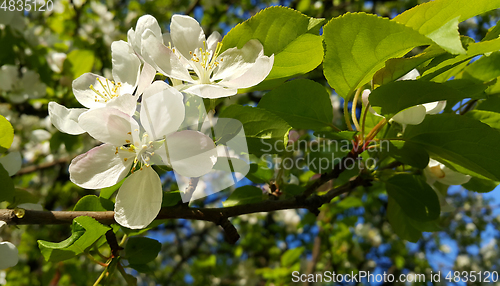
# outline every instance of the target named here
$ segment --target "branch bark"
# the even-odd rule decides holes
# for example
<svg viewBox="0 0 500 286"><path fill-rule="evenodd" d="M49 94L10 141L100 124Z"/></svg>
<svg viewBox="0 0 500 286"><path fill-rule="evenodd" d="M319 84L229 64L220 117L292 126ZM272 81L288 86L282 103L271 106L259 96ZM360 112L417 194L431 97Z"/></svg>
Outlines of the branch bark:
<svg viewBox="0 0 500 286"><path fill-rule="evenodd" d="M329 202L334 198L345 193L348 193L356 187L365 184L364 180L359 177L340 187L331 190L322 196L314 195L304 198L300 196L284 200L272 200L224 208L191 208L184 204L180 204L176 206L162 208L156 219L185 219L209 221L221 226L224 229L227 241L231 243L235 243L239 237L235 227L229 222L229 218L251 213L264 212L268 212L287 209L307 209L317 214L318 208ZM12 225L28 225L37 224L41 225L54 224L71 224L74 218L81 216L89 216L104 224L110 224L115 223L113 211L94 212L88 211L43 211L25 210L24 216L20 217L16 216L15 210L7 209L2 209L0 212L0 220Z"/></svg>

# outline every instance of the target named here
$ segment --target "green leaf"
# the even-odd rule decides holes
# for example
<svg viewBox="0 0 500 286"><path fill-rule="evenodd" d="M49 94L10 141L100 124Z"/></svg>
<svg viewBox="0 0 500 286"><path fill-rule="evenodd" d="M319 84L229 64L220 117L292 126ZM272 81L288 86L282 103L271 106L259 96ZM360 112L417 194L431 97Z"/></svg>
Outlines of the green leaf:
<svg viewBox="0 0 500 286"><path fill-rule="evenodd" d="M348 99L356 89L369 82L374 74L384 66L386 60L403 56L415 47L432 43L432 41L414 30L403 25L387 19L363 13L348 13L340 17L332 19L329 23L324 26L324 34L326 49L324 64L324 73L329 83L343 99Z"/></svg>
<svg viewBox="0 0 500 286"><path fill-rule="evenodd" d="M299 79L290 81L280 86L263 96L257 107L264 109L277 115L289 123L293 128L302 129L320 129L332 125L333 117L333 109L329 95L324 86L311 80L303 79Z"/></svg>
<svg viewBox="0 0 500 286"><path fill-rule="evenodd" d="M176 191L163 192L162 207L165 207L174 206L182 199L179 190L174 190Z"/></svg>
<svg viewBox="0 0 500 286"><path fill-rule="evenodd" d="M252 203L256 203L262 201L263 197L263 193L261 189L257 187L248 185L249 186L238 187L240 188L235 189L223 204L224 207L229 207L246 204Z"/></svg>
<svg viewBox="0 0 500 286"><path fill-rule="evenodd" d="M101 224L94 219L89 217L82 216L74 219L72 226L72 235L67 239L62 242L56 243L40 240L37 241L42 254L46 261L57 262L72 258L84 252L90 247L111 228Z"/></svg>
<svg viewBox="0 0 500 286"><path fill-rule="evenodd" d="M322 37L318 35L320 26L324 20L311 18L297 11L283 7L270 7L261 11L246 21L233 28L224 38L222 42L223 46L222 51L234 47L242 48L250 39L257 39L263 44L265 56L275 55L273 68L266 80L279 79L283 79L308 72L314 69L322 62L323 56Z"/></svg>
<svg viewBox="0 0 500 286"><path fill-rule="evenodd" d="M16 187L13 197L13 204L17 206L17 205L25 203L31 203L35 204L39 201L38 197L27 191L22 189L17 189ZM4 182L5 181L1 180L0 181Z"/></svg>
<svg viewBox="0 0 500 286"><path fill-rule="evenodd" d="M426 49L421 53L415 56L408 58L400 58L390 59L385 62L385 67L376 72L373 78L373 85L383 85L396 80L403 76L409 72L413 69L429 60L442 55L446 53L443 49L436 45L432 45Z"/></svg>
<svg viewBox="0 0 500 286"><path fill-rule="evenodd" d="M130 262L128 263L136 265L139 264L145 264L149 262L154 260L158 255L161 249L161 243L154 239L149 238L145 237L130 237L127 242L125 249L125 258Z"/></svg>
<svg viewBox="0 0 500 286"><path fill-rule="evenodd" d="M439 76L450 70L461 65L466 65L468 61L469 61L476 56L497 51L500 50L500 38L485 42L474 43L470 44L467 48L467 54L462 54L449 59L445 60L433 67L426 70L423 74L421 78L423 80L429 81L431 80L443 82L447 80L452 76L459 72L461 68L457 69L452 73L447 73L447 77Z"/></svg>
<svg viewBox="0 0 500 286"><path fill-rule="evenodd" d="M417 176L408 174L399 174L389 178L386 182L386 187L388 195L396 201L409 218L419 221L429 221L437 219L440 214L440 207L439 200L436 194L433 190L424 180Z"/></svg>
<svg viewBox="0 0 500 286"><path fill-rule="evenodd" d="M452 114L440 114L436 115L427 115L421 124L407 126L404 135L404 140L420 144L434 157L440 158L444 161L450 163L457 171L471 175L490 179L496 181L500 181L500 168L498 168L498 162L500 162L500 151L498 146L492 142L500 142L500 132L479 121L469 117Z"/></svg>
<svg viewBox="0 0 500 286"><path fill-rule="evenodd" d="M116 192L121 186L125 180L127 178L125 178L113 186L101 189L99 197L106 199L110 199L114 192Z"/></svg>
<svg viewBox="0 0 500 286"><path fill-rule="evenodd" d="M466 113L466 116L480 121L488 125L493 128L498 129L500 129L500 113L482 110L473 110Z"/></svg>
<svg viewBox="0 0 500 286"><path fill-rule="evenodd" d="M5 201L12 202L14 198L15 193L15 189L14 184L8 173L0 163L0 183L1 181L0 188L0 202Z"/></svg>
<svg viewBox="0 0 500 286"><path fill-rule="evenodd" d="M317 145L312 145L309 147L310 153L306 156L305 160L302 161L308 169L316 173L321 174L331 171L337 164L341 162L342 158L346 156L351 150L351 142L346 140L323 140L317 142ZM296 163L301 163L299 159Z"/></svg>
<svg viewBox="0 0 500 286"><path fill-rule="evenodd" d="M473 78L478 79L485 82L492 80L500 76L500 52L495 52L487 56L483 56L466 67L463 72L462 78Z"/></svg>
<svg viewBox="0 0 500 286"><path fill-rule="evenodd" d="M289 267L298 262L300 257L306 248L302 247L298 247L296 248L290 249L288 250L282 255L281 260L281 266L284 267Z"/></svg>
<svg viewBox="0 0 500 286"><path fill-rule="evenodd" d="M461 44L458 31L458 23L475 16L500 7L500 0L482 1L456 0L436 0L419 5L395 17L393 20L403 24L416 30L422 34L427 36L451 53L458 54L465 53Z"/></svg>
<svg viewBox="0 0 500 286"><path fill-rule="evenodd" d="M492 97L480 102L479 103L475 109L476 110L483 110L487 111L496 112L500 113L500 97L496 96L492 96Z"/></svg>
<svg viewBox="0 0 500 286"><path fill-rule="evenodd" d="M74 211L111 211L114 209L114 205L112 201L109 200L102 197L98 197L94 195L87 195L80 199L76 204L73 210Z"/></svg>
<svg viewBox="0 0 500 286"><path fill-rule="evenodd" d="M287 184L280 188L283 192L285 194L289 197L297 196L301 194L305 191L305 188L301 186L293 184Z"/></svg>
<svg viewBox="0 0 500 286"><path fill-rule="evenodd" d="M487 41L495 39L499 37L500 35L500 19L496 24L496 25L490 28L485 36L482 40L483 41Z"/></svg>
<svg viewBox="0 0 500 286"><path fill-rule="evenodd" d="M404 213L402 209L398 204L393 198L389 197L388 204L387 213L387 217L395 233L402 239L407 240L414 243L418 241L423 234L410 223L411 219Z"/></svg>
<svg viewBox="0 0 500 286"><path fill-rule="evenodd" d="M458 101L473 96L473 95L464 93L457 89L452 88L447 84L433 82L414 80L406 80L404 81L395 81L379 87L370 93L370 104L375 107L381 107L380 111L376 108L375 110L388 118L390 118L399 112L410 107L421 104L444 100ZM488 86L483 86L484 91Z"/></svg>
<svg viewBox="0 0 500 286"><path fill-rule="evenodd" d="M425 149L419 145L411 142L395 141L391 141L386 151L388 152L390 156L403 163L413 166L417 168L424 169L428 165L429 161L429 156Z"/></svg>
<svg viewBox="0 0 500 286"><path fill-rule="evenodd" d="M349 196L341 200L336 206L344 210L351 208L360 207L364 206L363 205L363 203L361 199L353 196Z"/></svg>
<svg viewBox="0 0 500 286"><path fill-rule="evenodd" d="M485 179L475 178L477 177L471 177L471 179L466 183L462 185L465 189L479 193L487 193L492 191L497 187L499 183L497 182Z"/></svg>
<svg viewBox="0 0 500 286"><path fill-rule="evenodd" d="M64 69L67 70L69 69L72 76L75 79L87 72L91 72L94 62L95 57L93 51L89 50L73 50L68 54L66 59L64 63Z"/></svg>
<svg viewBox="0 0 500 286"><path fill-rule="evenodd" d="M12 126L8 120L0 114L0 152L4 152L5 150L9 149L13 141L14 135L14 131Z"/></svg>
<svg viewBox="0 0 500 286"><path fill-rule="evenodd" d="M222 118L231 118L239 120L243 126L247 141L249 152L258 156L265 154L282 152L287 144L287 140L286 136L291 128L287 122L270 112L260 108L254 108L249 106L231 105L222 111L219 117ZM216 130L216 134L226 134L231 133L231 130L227 132L224 130L226 127L221 124L217 124L216 128L221 128L221 130Z"/></svg>
<svg viewBox="0 0 500 286"><path fill-rule="evenodd" d="M321 138L326 138L336 140L346 140L350 141L353 140L354 135L358 132L356 131L344 131L336 132L322 131L318 131L314 133L315 136Z"/></svg>
<svg viewBox="0 0 500 286"><path fill-rule="evenodd" d="M266 160L262 159L256 159L259 161L256 163L251 163L250 165L250 169L246 176L248 179L255 183L266 183L270 181L273 177L274 175L274 170L270 169Z"/></svg>

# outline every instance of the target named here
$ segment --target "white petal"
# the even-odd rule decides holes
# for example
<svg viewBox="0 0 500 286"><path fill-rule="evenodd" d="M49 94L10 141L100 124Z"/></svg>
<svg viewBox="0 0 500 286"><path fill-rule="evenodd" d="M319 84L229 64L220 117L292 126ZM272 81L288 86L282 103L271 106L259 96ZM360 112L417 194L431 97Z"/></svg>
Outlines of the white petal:
<svg viewBox="0 0 500 286"><path fill-rule="evenodd" d="M137 96L140 96L148 86L150 86L155 77L156 73L156 69L152 66L149 64L145 62L142 69L139 79L138 85L136 93Z"/></svg>
<svg viewBox="0 0 500 286"><path fill-rule="evenodd" d="M159 139L166 135L177 131L179 127L184 120L185 112L182 94L174 88L161 81L155 81L151 86L144 91L140 114L140 120L142 125L148 134L154 139Z"/></svg>
<svg viewBox="0 0 500 286"><path fill-rule="evenodd" d="M196 49L203 47L203 41L205 41L205 35L202 28L197 21L193 18L185 15L181 15L175 14L172 18L170 26L170 35L172 39L174 47L187 59L191 59L192 56L188 53L190 52L194 53Z"/></svg>
<svg viewBox="0 0 500 286"><path fill-rule="evenodd" d="M142 52L145 60L163 74L176 79L187 81L193 81L188 71L183 63L179 59L172 51L172 50L164 45L156 39L154 35L151 31L148 30L143 33L142 46Z"/></svg>
<svg viewBox="0 0 500 286"><path fill-rule="evenodd" d="M368 89L364 89L362 93L362 100L363 104L365 107L368 106L369 102L369 96L371 93L372 92ZM379 114L370 106L369 108L369 112L376 116L383 117L383 116Z"/></svg>
<svg viewBox="0 0 500 286"><path fill-rule="evenodd" d="M211 138L197 131L186 130L171 134L166 138L166 143L168 150L168 158L163 158L165 162L170 162L170 164L174 170L176 172L183 176L190 177L199 177L209 172L213 167L217 160L217 151Z"/></svg>
<svg viewBox="0 0 500 286"><path fill-rule="evenodd" d="M18 262L19 258L18 257L18 251L15 245L9 242L0 242L0 269L4 269L15 266Z"/></svg>
<svg viewBox="0 0 500 286"><path fill-rule="evenodd" d="M102 142L111 144L115 146L121 146L132 142L132 136L130 133L132 129L132 125L137 125L133 119L127 114L115 108L99 108L97 109L92 109L80 116L79 121L80 126L94 138Z"/></svg>
<svg viewBox="0 0 500 286"><path fill-rule="evenodd" d="M426 113L429 114L437 114L441 112L446 106L446 101L436 101L438 102L427 103L422 105L426 108Z"/></svg>
<svg viewBox="0 0 500 286"><path fill-rule="evenodd" d="M85 112L89 109L81 108L69 109L55 102L49 102L48 109L50 120L55 127L60 131L67 134L76 135L81 134L86 132L79 126L78 121L79 116L84 112Z"/></svg>
<svg viewBox="0 0 500 286"><path fill-rule="evenodd" d="M417 106L411 107L396 114L392 119L392 120L397 122L401 124L406 124L417 125L421 123L424 119L426 114L425 110L425 106L419 105Z"/></svg>
<svg viewBox="0 0 500 286"><path fill-rule="evenodd" d="M138 96L139 95L135 96L131 94L123 94L119 96L114 98L107 102L106 107L110 107L115 108L131 116L135 113L137 106L137 100Z"/></svg>
<svg viewBox="0 0 500 286"><path fill-rule="evenodd" d="M233 95L237 93L237 89L233 88L226 88L222 86L215 84L195 84L181 91L188 93L189 93L205 98L213 98L211 99L225 97Z"/></svg>
<svg viewBox="0 0 500 286"><path fill-rule="evenodd" d="M206 39L207 50L212 52L213 55L215 51L218 43L221 42L222 38L222 37L219 32L215 31Z"/></svg>
<svg viewBox="0 0 500 286"><path fill-rule="evenodd" d="M138 79L139 78L141 62L130 45L124 41L115 41L111 44L112 56L112 71L114 80L121 83L130 85L134 90L137 85Z"/></svg>
<svg viewBox="0 0 500 286"><path fill-rule="evenodd" d="M107 80L103 77L92 73L85 73L73 81L72 85L74 94L77 100L84 106L88 108L104 107L106 105L103 103L95 101L96 93L90 89L90 85L95 85L98 77L104 82Z"/></svg>
<svg viewBox="0 0 500 286"><path fill-rule="evenodd" d="M248 88L256 85L263 81L267 77L271 70L273 66L274 59L274 55L271 55L271 57L264 56L257 59L255 63L243 74L239 78L234 78L228 81L223 79L219 84L226 87L243 88Z"/></svg>
<svg viewBox="0 0 500 286"><path fill-rule="evenodd" d="M139 229L147 227L156 217L161 209L162 197L162 192L161 181L157 173L150 167L145 168L132 174L128 177L120 188L116 197L115 210L114 218L121 225L133 229Z"/></svg>
<svg viewBox="0 0 500 286"><path fill-rule="evenodd" d="M417 69L412 69L412 70L397 80L416 80L417 77L420 76L420 75Z"/></svg>
<svg viewBox="0 0 500 286"><path fill-rule="evenodd" d="M136 27L135 31L129 31L128 36L128 40L131 44L133 48L136 52L140 54L142 49L142 35L146 30L150 30L156 39L161 41L162 37L161 30L159 25L157 21L153 16L149 15L144 15L139 18Z"/></svg>
<svg viewBox="0 0 500 286"><path fill-rule="evenodd" d="M22 164L22 160L21 155L19 151L14 151L0 158L0 163L7 172L8 172L9 176L12 176L16 174L21 168Z"/></svg>
<svg viewBox="0 0 500 286"><path fill-rule="evenodd" d="M254 39L247 42L241 49L237 49L236 47L228 49L218 56L218 60L223 59L212 77L212 80L226 80L228 81L240 77L250 69L255 64L258 59L267 59L259 63L265 72L268 68L269 63L272 69L273 60L269 62L270 57L266 57L263 52L263 46L258 40ZM264 78L266 77L270 70L265 74Z"/></svg>
<svg viewBox="0 0 500 286"><path fill-rule="evenodd" d="M118 154L116 147L109 144L104 144L90 150L86 153L80 155L74 158L69 166L70 180L77 185L84 188L95 189L109 187L114 185L124 178L128 173L135 157L135 152L131 152L127 150L122 150L118 149Z"/></svg>
<svg viewBox="0 0 500 286"><path fill-rule="evenodd" d="M443 178L438 179L436 180L440 182L447 185L461 185L466 183L472 178L468 175L467 175L454 171L449 168L445 166L442 169L445 175Z"/></svg>

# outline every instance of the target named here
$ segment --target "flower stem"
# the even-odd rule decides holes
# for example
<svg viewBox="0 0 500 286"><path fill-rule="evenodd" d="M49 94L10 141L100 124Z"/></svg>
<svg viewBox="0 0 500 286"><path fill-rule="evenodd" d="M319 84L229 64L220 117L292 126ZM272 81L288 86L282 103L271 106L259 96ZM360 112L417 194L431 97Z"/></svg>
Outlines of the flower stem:
<svg viewBox="0 0 500 286"><path fill-rule="evenodd" d="M356 131L360 131L361 129L359 125L359 123L357 119L356 112L357 105L358 99L360 95L362 88L358 88L355 94L352 104L351 109L351 113L352 119L356 129Z"/></svg>
<svg viewBox="0 0 500 286"><path fill-rule="evenodd" d="M344 100L344 114L345 122L347 126L347 128L351 131L353 131L353 128L352 128L349 116L348 103L348 101L346 100Z"/></svg>

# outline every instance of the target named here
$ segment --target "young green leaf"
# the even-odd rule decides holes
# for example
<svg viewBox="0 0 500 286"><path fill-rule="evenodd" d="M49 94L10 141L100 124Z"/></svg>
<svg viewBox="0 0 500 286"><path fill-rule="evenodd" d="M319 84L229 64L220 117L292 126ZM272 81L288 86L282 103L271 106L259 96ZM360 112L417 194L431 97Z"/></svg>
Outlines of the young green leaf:
<svg viewBox="0 0 500 286"><path fill-rule="evenodd" d="M72 230L72 235L67 239L59 243L55 243L41 240L38 240L39 247L46 261L57 262L72 258L82 253L92 245L111 228L101 224L94 219L89 217L81 216L73 219Z"/></svg>
<svg viewBox="0 0 500 286"><path fill-rule="evenodd" d="M244 186L234 190L234 192L228 197L226 201L222 202L224 207L231 207L233 206L259 202L263 200L263 193L261 189L257 187L253 186Z"/></svg>
<svg viewBox="0 0 500 286"><path fill-rule="evenodd" d="M388 195L396 201L402 209L405 214L410 218L419 221L431 221L437 219L440 214L440 206L438 197L431 187L421 178L417 176L408 174L400 174L392 177L386 181L386 187Z"/></svg>
<svg viewBox="0 0 500 286"><path fill-rule="evenodd" d="M500 7L500 0L483 0L479 1L459 0L436 0L430 2L424 3L404 12L393 19L395 21L403 24L416 30L422 34L427 36L451 53L458 54L466 54L461 44L458 31L458 23L475 16Z"/></svg>
<svg viewBox="0 0 500 286"><path fill-rule="evenodd" d="M14 135L14 131L12 126L8 120L4 117L0 115L0 152L2 152L7 149L9 149L13 141Z"/></svg>
<svg viewBox="0 0 500 286"><path fill-rule="evenodd" d="M448 163L458 171L467 174L484 178L488 178L495 181L500 181L500 168L498 168L498 162L500 162L500 151L497 146L496 142L500 142L500 132L481 122L469 117L452 114L440 114L436 115L427 115L421 124L407 126L404 136L404 140L416 143L422 146L434 157L441 159L444 163Z"/></svg>
<svg viewBox="0 0 500 286"><path fill-rule="evenodd" d="M14 184L8 173L0 163L0 182L2 182L0 185L0 202L5 201L7 201L12 202L14 198L15 193L15 189Z"/></svg>
<svg viewBox="0 0 500 286"><path fill-rule="evenodd" d="M75 206L73 210L74 211L111 211L115 208L113 202L107 199L93 195L87 195L80 199Z"/></svg>
<svg viewBox="0 0 500 286"><path fill-rule="evenodd" d="M299 79L290 81L280 86L263 96L257 107L264 109L277 115L289 123L293 128L304 129L319 129L331 126L333 119L333 109L329 95L324 86L311 80L303 79Z"/></svg>
<svg viewBox="0 0 500 286"><path fill-rule="evenodd" d="M154 260L158 255L161 249L161 243L154 239L149 238L145 237L130 237L125 247L125 258L130 262L128 263L136 265L141 264L145 264L149 262Z"/></svg>
<svg viewBox="0 0 500 286"><path fill-rule="evenodd" d="M369 82L377 71L384 66L386 60L403 56L412 49L418 46L432 44L431 40L411 28L387 19L363 13L348 13L340 17L332 19L324 27L324 34L326 49L324 64L324 73L331 87L335 89L337 93L346 99L358 88Z"/></svg>
<svg viewBox="0 0 500 286"><path fill-rule="evenodd" d="M414 227L410 222L411 219L404 213L402 209L398 204L393 198L389 197L387 212L387 217L395 233L402 239L404 239L414 243L418 241L422 235L421 231Z"/></svg>

